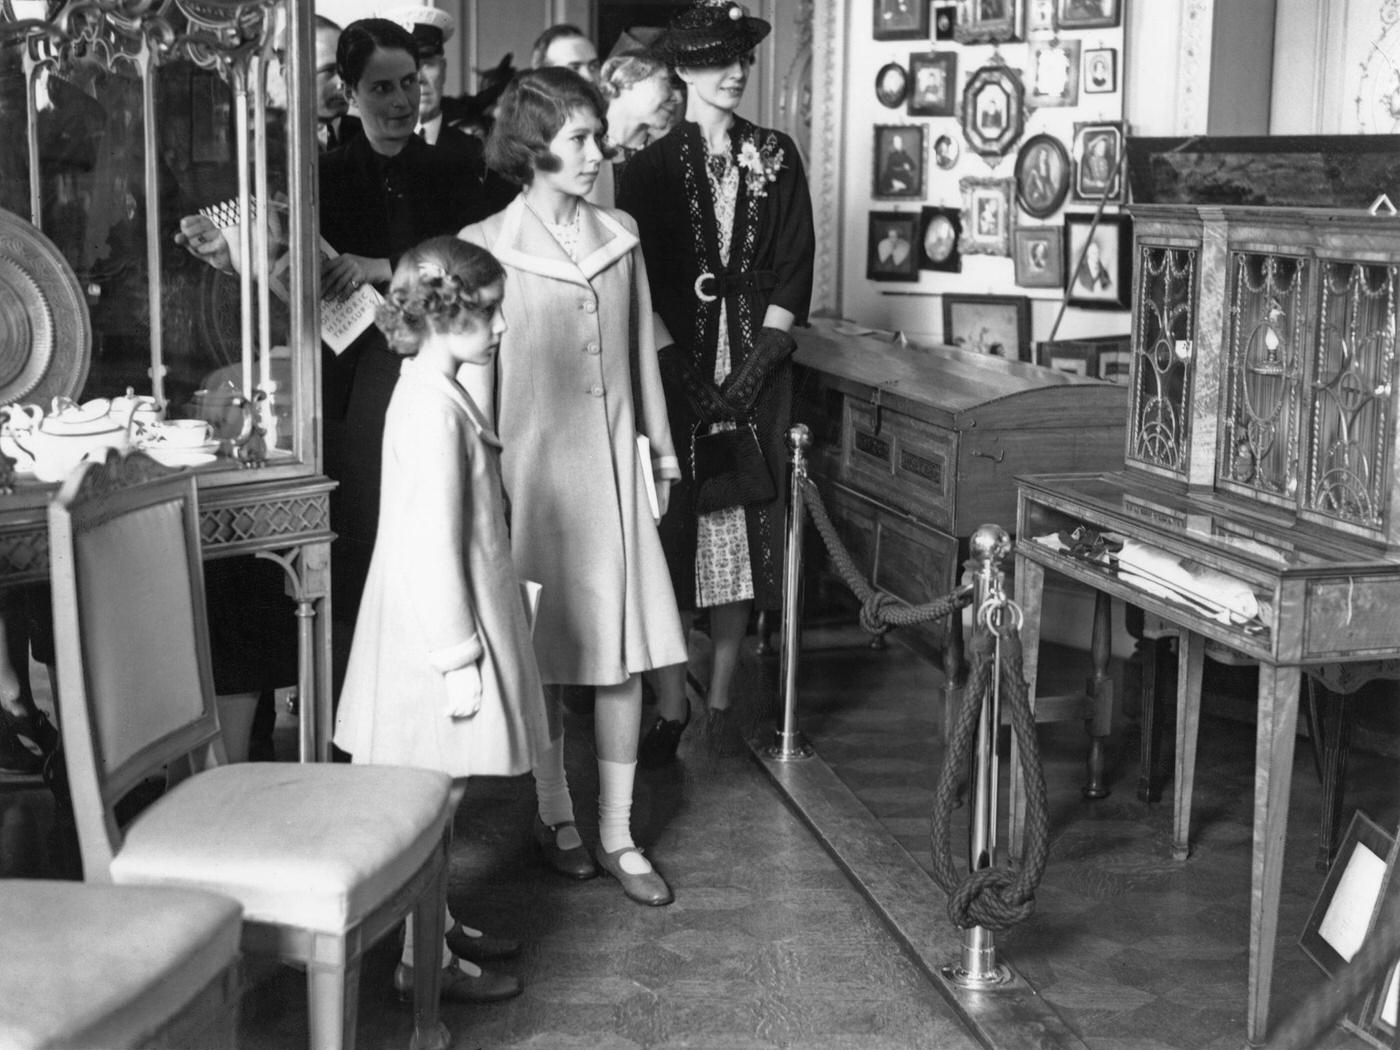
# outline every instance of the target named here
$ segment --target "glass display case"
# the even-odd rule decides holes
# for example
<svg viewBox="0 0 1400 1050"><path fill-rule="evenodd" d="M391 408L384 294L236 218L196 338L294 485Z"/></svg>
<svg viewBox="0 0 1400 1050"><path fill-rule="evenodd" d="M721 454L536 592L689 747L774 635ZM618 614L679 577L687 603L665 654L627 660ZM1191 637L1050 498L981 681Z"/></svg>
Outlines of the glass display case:
<svg viewBox="0 0 1400 1050"><path fill-rule="evenodd" d="M170 468L197 471L207 559L250 554L281 564L295 608L286 628L298 636L301 707L303 758L324 753L329 722L329 481L322 476L318 402L320 355L315 217L314 49L311 5L282 0L0 0L0 325L0 489L0 586L42 580L48 571L43 516L56 484L83 455L109 447L143 449Z"/></svg>

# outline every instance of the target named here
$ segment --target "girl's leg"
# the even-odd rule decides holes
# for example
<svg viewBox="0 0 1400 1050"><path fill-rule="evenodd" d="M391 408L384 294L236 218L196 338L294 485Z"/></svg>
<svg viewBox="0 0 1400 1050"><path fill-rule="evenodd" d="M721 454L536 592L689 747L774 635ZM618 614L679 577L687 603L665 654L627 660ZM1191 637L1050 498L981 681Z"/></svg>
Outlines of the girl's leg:
<svg viewBox="0 0 1400 1050"><path fill-rule="evenodd" d="M536 781L537 813L533 834L549 865L561 874L580 880L597 876L597 868L584 846L575 825L575 815L564 763L563 726L559 686L545 685L545 691L549 744L538 751L532 771Z"/></svg>
<svg viewBox="0 0 1400 1050"><path fill-rule="evenodd" d="M726 710L731 704L730 692L739 657L741 644L745 636L752 607L752 601L741 601L716 606L710 609L710 627L713 644L713 663L708 696L708 704L711 710Z"/></svg>
<svg viewBox="0 0 1400 1050"><path fill-rule="evenodd" d="M669 721L686 722L689 715L689 704L685 691L685 683L688 666L685 662L645 672L657 695L657 715ZM680 613L683 636L688 643L694 617L694 613Z"/></svg>
<svg viewBox="0 0 1400 1050"><path fill-rule="evenodd" d="M642 704L640 676L633 675L621 684L597 687L595 711L595 734L598 753L600 864L621 882L625 893L633 900L647 905L664 905L674 900L670 888L634 844L629 827L636 767L637 742Z"/></svg>

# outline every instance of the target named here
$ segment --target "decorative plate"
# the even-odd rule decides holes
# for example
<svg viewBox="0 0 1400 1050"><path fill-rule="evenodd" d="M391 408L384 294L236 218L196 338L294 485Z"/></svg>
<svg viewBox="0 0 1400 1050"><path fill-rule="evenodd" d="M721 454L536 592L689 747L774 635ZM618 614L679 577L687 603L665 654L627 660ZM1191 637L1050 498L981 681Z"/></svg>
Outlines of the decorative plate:
<svg viewBox="0 0 1400 1050"><path fill-rule="evenodd" d="M91 358L92 333L88 307L77 277L54 243L29 223L0 208L0 405L27 400L47 408L54 396L73 397L83 388Z"/></svg>

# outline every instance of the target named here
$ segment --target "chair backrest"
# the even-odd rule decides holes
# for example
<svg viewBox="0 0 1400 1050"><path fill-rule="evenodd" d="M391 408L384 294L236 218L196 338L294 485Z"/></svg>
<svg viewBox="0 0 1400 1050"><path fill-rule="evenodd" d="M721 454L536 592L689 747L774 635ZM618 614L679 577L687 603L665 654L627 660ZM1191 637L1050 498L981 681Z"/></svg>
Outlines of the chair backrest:
<svg viewBox="0 0 1400 1050"><path fill-rule="evenodd" d="M113 451L103 462L85 462L74 471L48 509L57 669L58 703L70 786L87 880L103 880L122 836L115 817L115 805L138 784L187 757L197 770L224 760L213 690L204 595L196 482L190 473L173 473L139 452L125 457Z"/></svg>

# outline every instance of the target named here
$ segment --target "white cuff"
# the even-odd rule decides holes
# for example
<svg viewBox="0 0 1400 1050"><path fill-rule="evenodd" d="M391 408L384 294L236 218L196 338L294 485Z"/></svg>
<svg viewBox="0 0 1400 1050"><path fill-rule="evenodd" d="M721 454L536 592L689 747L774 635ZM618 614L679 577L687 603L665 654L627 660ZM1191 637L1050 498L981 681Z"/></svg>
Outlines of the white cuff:
<svg viewBox="0 0 1400 1050"><path fill-rule="evenodd" d="M428 658L430 665L438 672L444 674L476 662L482 654L483 648L477 633L473 633L468 639L449 647L429 651Z"/></svg>
<svg viewBox="0 0 1400 1050"><path fill-rule="evenodd" d="M679 479L681 475L678 457L674 455L663 455L654 457L654 466L656 475L664 479L675 480Z"/></svg>

